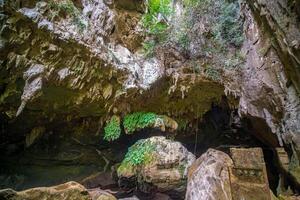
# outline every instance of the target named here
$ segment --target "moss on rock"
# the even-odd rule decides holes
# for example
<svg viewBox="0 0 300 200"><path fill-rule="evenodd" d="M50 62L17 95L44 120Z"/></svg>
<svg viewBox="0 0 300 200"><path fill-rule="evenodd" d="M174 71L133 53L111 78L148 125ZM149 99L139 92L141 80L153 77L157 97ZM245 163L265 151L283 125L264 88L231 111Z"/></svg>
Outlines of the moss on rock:
<svg viewBox="0 0 300 200"><path fill-rule="evenodd" d="M150 113L144 112L136 112L125 116L123 124L125 129L126 134L130 134L137 130L142 129L146 127L153 126L158 116L154 113L148 112Z"/></svg>
<svg viewBox="0 0 300 200"><path fill-rule="evenodd" d="M146 128L158 128L162 131L165 131L166 127L172 130L176 130L178 126L177 122L171 118L167 116L163 115L158 115L154 113L150 112L134 112L136 113L132 113L125 116L124 119L123 123L126 134L131 134L136 131Z"/></svg>
<svg viewBox="0 0 300 200"><path fill-rule="evenodd" d="M104 140L111 141L113 141L119 138L121 134L120 119L118 116L112 116L110 120L107 123L104 129Z"/></svg>
<svg viewBox="0 0 300 200"><path fill-rule="evenodd" d="M118 176L121 182L126 181L136 177L138 186L143 191L145 188L154 186L163 191L175 190L179 192L184 192L186 184L187 172L188 167L190 166L195 159L195 156L191 153L180 143L169 140L164 137L151 137L151 138L140 140L131 147L129 149L123 161L117 170Z"/></svg>
<svg viewBox="0 0 300 200"><path fill-rule="evenodd" d="M125 156L125 158L122 162L118 169L118 175L126 176L127 177L134 176L137 167L146 164L150 163L153 159L154 158L152 154L153 154L155 149L155 145L151 143L151 141L143 139L144 140L140 140L128 149L128 151Z"/></svg>

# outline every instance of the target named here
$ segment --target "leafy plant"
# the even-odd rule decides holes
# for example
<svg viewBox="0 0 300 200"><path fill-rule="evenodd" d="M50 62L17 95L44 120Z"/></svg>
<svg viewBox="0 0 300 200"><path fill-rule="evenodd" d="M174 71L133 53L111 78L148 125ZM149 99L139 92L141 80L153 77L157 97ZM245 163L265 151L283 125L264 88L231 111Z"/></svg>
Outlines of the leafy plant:
<svg viewBox="0 0 300 200"><path fill-rule="evenodd" d="M171 4L171 0L148 0L147 9L146 13L143 15L142 20L142 24L148 36L152 37L151 40L151 49L147 43L143 45L145 49L144 48L144 52L146 52L148 56L153 54L154 47L160 42L164 40L165 36L164 34L166 30L167 30L169 25L167 24L168 18L171 15L172 11Z"/></svg>
<svg viewBox="0 0 300 200"><path fill-rule="evenodd" d="M142 18L143 26L149 30L155 30L155 26L156 27L159 29L163 29L166 27L164 21L167 21L167 19L170 15L172 12L171 4L171 0L149 0L148 3L147 11L143 16Z"/></svg>
<svg viewBox="0 0 300 200"><path fill-rule="evenodd" d="M221 79L221 77L220 72L216 69L210 66L206 68L205 73L207 77L215 81L217 81Z"/></svg>
<svg viewBox="0 0 300 200"><path fill-rule="evenodd" d="M233 45L237 47L240 47L244 39L243 34L243 26L242 22L239 18L239 6L238 2L224 2L224 4L222 4L220 14L217 20L216 26L214 28L214 33L215 37L222 45L229 44Z"/></svg>
<svg viewBox="0 0 300 200"><path fill-rule="evenodd" d="M130 163L131 165L136 166L144 163L151 160L151 156L150 154L154 151L155 147L151 142L147 141L143 139L144 140L140 140L128 149L128 151L125 156L124 162Z"/></svg>
<svg viewBox="0 0 300 200"><path fill-rule="evenodd" d="M154 113L138 112L137 112L125 116L123 123L126 133L129 134L137 130L149 127L154 124L156 120L158 117L159 116Z"/></svg>
<svg viewBox="0 0 300 200"><path fill-rule="evenodd" d="M113 141L119 138L121 134L120 120L117 116L113 116L106 125L104 129L104 140L109 141Z"/></svg>
<svg viewBox="0 0 300 200"><path fill-rule="evenodd" d="M149 41L145 41L143 44L143 52L146 57L150 57L153 56L154 52L154 50L156 43L154 40L147 40Z"/></svg>
<svg viewBox="0 0 300 200"><path fill-rule="evenodd" d="M137 166L149 163L153 160L153 153L155 149L155 145L154 145L149 141L148 141L144 139L137 141L134 145L129 148L127 154L126 152L125 158L120 165L117 170L118 174L128 174L126 173L132 174L135 170Z"/></svg>

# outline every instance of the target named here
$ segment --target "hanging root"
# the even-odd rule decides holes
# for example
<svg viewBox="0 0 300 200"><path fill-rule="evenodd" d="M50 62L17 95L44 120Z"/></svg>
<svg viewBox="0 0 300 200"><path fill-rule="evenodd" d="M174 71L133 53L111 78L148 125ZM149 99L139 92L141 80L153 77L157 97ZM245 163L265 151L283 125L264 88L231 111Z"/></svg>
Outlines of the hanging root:
<svg viewBox="0 0 300 200"><path fill-rule="evenodd" d="M100 150L96 149L96 151L98 154L99 155L100 155L105 162L106 163L103 169L103 172L106 172L108 167L110 163L110 161L104 156Z"/></svg>

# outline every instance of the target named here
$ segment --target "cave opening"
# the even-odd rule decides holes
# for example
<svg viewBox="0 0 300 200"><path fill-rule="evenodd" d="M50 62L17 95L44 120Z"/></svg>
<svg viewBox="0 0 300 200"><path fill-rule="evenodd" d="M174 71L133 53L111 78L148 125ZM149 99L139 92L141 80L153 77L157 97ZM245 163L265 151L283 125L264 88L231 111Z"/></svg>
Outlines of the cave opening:
<svg viewBox="0 0 300 200"><path fill-rule="evenodd" d="M54 185L73 180L81 183L85 178L103 171L114 174L116 164L122 161L129 147L139 140L148 138L154 136L164 136L169 139L180 142L191 152L198 158L210 148L216 149L229 154L230 148L247 148L258 147L262 148L267 171L269 186L273 193L277 193L279 183L283 182L282 187L286 188L290 187L293 191L297 193L297 186L295 186L288 175L281 172L275 153L278 146L272 146L263 139L257 136L262 134L257 132L255 120L247 118L241 119L236 109L231 109L227 104L221 105L212 104L211 109L203 116L201 120L197 119L192 120L176 133L172 132L163 132L157 129L143 129L131 135L123 134L116 142L100 142L99 135L93 143L86 143L73 138L70 133L56 134L56 130L45 134L34 144L28 148L23 147L23 150L13 151L7 149L12 148L17 144L12 144L1 146L1 151L6 152L1 154L0 159L0 188L12 188L16 190L23 190L28 188ZM103 188L118 191L115 195L120 198L135 195L144 196L140 192L133 190L124 190L118 187L117 182L111 181L103 186L103 182L108 180L97 180L102 183L90 183L86 186L91 189L101 185ZM260 131L270 131L261 129Z"/></svg>

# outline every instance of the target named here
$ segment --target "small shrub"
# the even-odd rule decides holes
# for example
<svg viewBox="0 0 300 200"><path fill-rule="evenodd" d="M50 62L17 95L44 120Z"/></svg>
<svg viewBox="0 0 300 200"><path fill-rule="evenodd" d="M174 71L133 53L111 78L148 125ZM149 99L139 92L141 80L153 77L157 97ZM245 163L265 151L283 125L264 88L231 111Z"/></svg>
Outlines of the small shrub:
<svg viewBox="0 0 300 200"><path fill-rule="evenodd" d="M171 4L171 0L149 0L147 5L147 9L146 13L142 16L142 24L145 30L146 30L147 36L152 37L151 40L151 50L154 50L154 46L164 40L165 36L165 32L168 28L168 26L167 21L172 12ZM144 52L149 52L148 49L144 49ZM143 48L148 47L146 43ZM147 56L151 55L153 54L147 54L149 55Z"/></svg>
<svg viewBox="0 0 300 200"><path fill-rule="evenodd" d="M172 12L171 11L171 1L169 0L149 0L148 3L148 7L147 12L143 15L142 20L142 24L148 33L156 35L161 33L165 31L166 30L168 26L167 25L164 21L166 21L168 17Z"/></svg>
<svg viewBox="0 0 300 200"><path fill-rule="evenodd" d="M126 115L123 122L124 128L127 134L133 133L134 131L142 129L154 125L155 122L158 117L157 115L153 113L137 112L132 114Z"/></svg>
<svg viewBox="0 0 300 200"><path fill-rule="evenodd" d="M109 141L113 141L119 138L121 134L120 120L117 116L113 116L106 125L104 129L104 140Z"/></svg>
<svg viewBox="0 0 300 200"><path fill-rule="evenodd" d="M238 2L233 2L229 3L225 2L222 4L220 14L217 20L216 26L214 28L214 34L216 39L224 46L227 44L230 44L239 47L241 46L243 41L244 41L243 32L243 26L242 22L239 18L239 6Z"/></svg>

